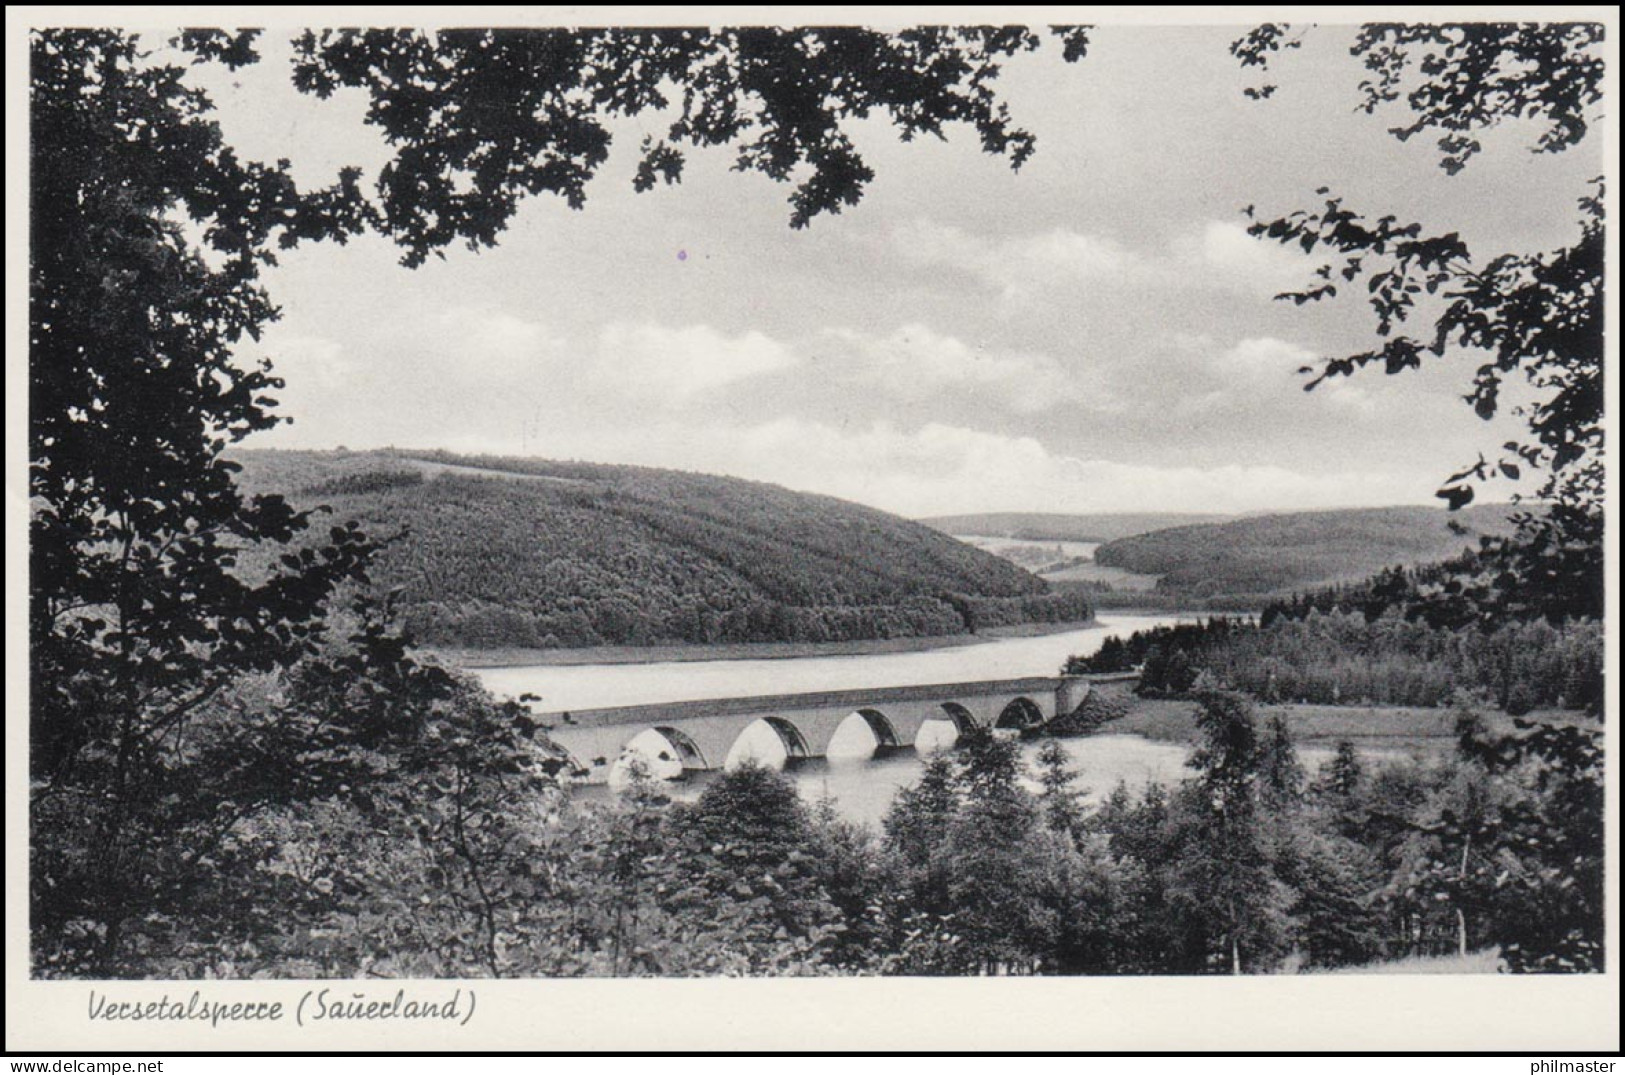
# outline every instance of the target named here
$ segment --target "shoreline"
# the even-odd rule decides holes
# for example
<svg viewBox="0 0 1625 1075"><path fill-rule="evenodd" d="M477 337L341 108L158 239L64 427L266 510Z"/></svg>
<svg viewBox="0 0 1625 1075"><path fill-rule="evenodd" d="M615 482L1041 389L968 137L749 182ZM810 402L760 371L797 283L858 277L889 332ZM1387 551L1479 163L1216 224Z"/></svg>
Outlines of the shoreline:
<svg viewBox="0 0 1625 1075"><path fill-rule="evenodd" d="M1286 719L1294 741L1299 746L1327 747L1344 738L1363 747L1393 746L1401 749L1455 743L1457 708L1448 705L1434 707L1356 703L1342 705L1302 702L1256 703L1259 722L1278 714ZM1192 744L1196 736L1195 702L1183 699L1135 697L1126 715L1103 724L1097 734L1125 734L1161 742ZM1530 712L1527 718L1561 725L1597 727L1576 711L1545 708ZM1482 712L1492 729L1503 734L1514 731L1513 718L1499 710L1487 709Z"/></svg>
<svg viewBox="0 0 1625 1075"><path fill-rule="evenodd" d="M710 661L791 659L809 657L852 656L920 652L961 647L1007 638L1029 638L1110 625L1110 619L1097 616L1085 621L1019 624L990 628L980 633L836 642L779 642L657 645L644 647L604 646L546 650L514 648L484 649L422 646L419 651L466 670L532 666L556 667ZM1165 610L1111 609L1111 614L1179 615Z"/></svg>

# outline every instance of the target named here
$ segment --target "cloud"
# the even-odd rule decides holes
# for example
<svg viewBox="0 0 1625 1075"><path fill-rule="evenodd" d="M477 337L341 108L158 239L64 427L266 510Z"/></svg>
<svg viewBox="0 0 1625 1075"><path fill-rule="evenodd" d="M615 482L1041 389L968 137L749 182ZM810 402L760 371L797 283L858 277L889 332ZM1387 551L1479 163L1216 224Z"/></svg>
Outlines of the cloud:
<svg viewBox="0 0 1625 1075"><path fill-rule="evenodd" d="M1195 398L1191 404L1198 409L1213 406L1217 397L1240 399L1256 399L1262 394L1287 386L1301 390L1308 380L1298 372L1305 367L1318 368L1321 356L1297 344L1272 337L1244 338L1215 357L1214 367L1219 374L1233 382L1232 388ZM1372 415L1378 411L1378 403L1364 387L1345 378L1334 378L1321 382L1313 391L1314 401L1360 415Z"/></svg>
<svg viewBox="0 0 1625 1075"><path fill-rule="evenodd" d="M489 355L502 359L532 357L545 350L558 345L561 341L540 324L502 310L461 306L444 310L436 316L437 323L445 331L453 334L478 356Z"/></svg>
<svg viewBox="0 0 1625 1075"><path fill-rule="evenodd" d="M1137 260L1133 254L1114 240L1084 234L1059 226L1051 230L1006 241L999 248L1001 259L1020 272L1021 279L1041 274L1076 279L1095 279L1120 275L1134 266Z"/></svg>
<svg viewBox="0 0 1625 1075"><path fill-rule="evenodd" d="M456 305L436 312L418 322L399 327L412 335L410 346L417 351L432 347L435 361L444 370L453 371L459 382L495 383L507 385L523 384L533 380L564 354L566 340L545 324L490 306Z"/></svg>
<svg viewBox="0 0 1625 1075"><path fill-rule="evenodd" d="M674 328L650 323L630 324L618 322L605 326L599 337L597 372L600 378L608 378L631 393L662 397L679 402L689 401L719 387L798 365L800 358L792 348L754 329L733 337L703 324Z"/></svg>
<svg viewBox="0 0 1625 1075"><path fill-rule="evenodd" d="M990 238L918 217L893 229L888 248L904 259L921 267L943 267L967 273L998 290L1004 300L1020 303L1057 288L1074 287L1083 282L1118 280L1137 268L1137 257L1113 239L1086 234L1066 227L1057 227L1041 232L997 238Z"/></svg>
<svg viewBox="0 0 1625 1075"><path fill-rule="evenodd" d="M1217 364L1226 371L1252 377L1272 378L1289 377L1304 366L1312 365L1316 358L1314 353L1297 344L1272 337L1243 338L1218 355Z"/></svg>
<svg viewBox="0 0 1625 1075"><path fill-rule="evenodd" d="M1186 283L1237 290L1269 296L1306 285L1313 265L1308 258L1290 248L1250 236L1243 224L1211 220L1204 223L1199 232L1175 240L1173 254L1175 277L1184 279Z"/></svg>
<svg viewBox="0 0 1625 1075"><path fill-rule="evenodd" d="M685 405L719 387L795 365L800 360L790 347L754 330L733 336L704 324L677 326L648 322L610 321L585 343L555 332L545 324L498 309L462 306L440 312L405 330L413 335L411 350L429 353L442 368L455 368L457 378L522 392L535 385L568 399Z"/></svg>
<svg viewBox="0 0 1625 1075"><path fill-rule="evenodd" d="M602 461L661 466L733 475L849 499L908 516L1003 510L1067 512L1178 510L1234 512L1430 502L1433 476L1354 470L1317 475L1273 465L1158 466L1055 454L1034 437L1002 434L944 423L927 423L909 430L880 421L863 428L785 417L754 424L664 422L577 435L555 429L537 451L554 458L589 457ZM456 445L463 450L512 451L511 445L470 440Z"/></svg>
<svg viewBox="0 0 1625 1075"><path fill-rule="evenodd" d="M1241 223L1211 220L1157 248L1135 250L1111 238L1082 232L1066 227L992 238L918 217L893 229L888 249L911 264L966 272L992 288L1012 307L1024 307L1041 298L1085 284L1096 286L1127 285L1165 289L1236 291L1267 297L1303 285L1309 278L1310 260L1294 250L1251 237Z"/></svg>
<svg viewBox="0 0 1625 1075"><path fill-rule="evenodd" d="M1090 371L1070 370L1049 354L975 346L916 322L903 325L885 336L875 337L846 329L829 331L849 352L852 378L873 384L895 399L916 402L946 395L983 402L996 402L1020 414L1036 413L1066 403L1080 403L1097 410L1118 410L1122 405Z"/></svg>
<svg viewBox="0 0 1625 1075"><path fill-rule="evenodd" d="M1317 385L1312 394L1327 403L1360 416L1376 416L1382 411L1381 405L1368 389L1345 378L1339 377L1326 380Z"/></svg>
<svg viewBox="0 0 1625 1075"><path fill-rule="evenodd" d="M334 389L348 383L355 373L355 365L341 343L322 336L308 335L270 336L262 348L255 349L257 353L263 353L272 359L274 374L287 380L291 389Z"/></svg>
<svg viewBox="0 0 1625 1075"><path fill-rule="evenodd" d="M1124 510L1193 510L1248 511L1284 507L1304 508L1425 498L1431 490L1405 488L1388 475L1355 473L1315 476L1276 466L1163 467L1054 454L1036 439L931 423L909 433L879 424L862 433L837 436L815 424L786 420L743 431L737 439L750 450L746 458L768 460L799 456L800 462L765 477L800 488L810 488L874 504L909 515L1006 510L1073 512Z"/></svg>
<svg viewBox="0 0 1625 1075"><path fill-rule="evenodd" d="M234 363L243 368L253 367L263 358L269 358L272 364L271 375L283 379L284 387L271 393L277 402L276 413L281 416L302 415L309 410L319 410L325 403L354 391L368 376L364 366L341 342L322 335L288 331L285 326L273 325L260 342L243 344Z"/></svg>

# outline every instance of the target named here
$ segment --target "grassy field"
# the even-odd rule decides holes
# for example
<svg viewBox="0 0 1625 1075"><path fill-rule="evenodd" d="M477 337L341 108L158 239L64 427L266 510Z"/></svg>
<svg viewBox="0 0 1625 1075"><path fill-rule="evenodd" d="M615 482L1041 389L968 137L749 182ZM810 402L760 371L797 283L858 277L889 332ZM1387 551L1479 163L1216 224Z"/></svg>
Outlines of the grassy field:
<svg viewBox="0 0 1625 1075"><path fill-rule="evenodd" d="M1100 582L1119 590L1139 593L1155 589L1159 576L1138 573L1089 561L1054 570L1040 572L1041 576L1052 581L1071 581Z"/></svg>
<svg viewBox="0 0 1625 1075"><path fill-rule="evenodd" d="M1343 975L1356 974L1498 974L1503 966L1499 949L1487 949L1462 956L1453 955L1427 957L1415 956L1397 960L1311 972Z"/></svg>

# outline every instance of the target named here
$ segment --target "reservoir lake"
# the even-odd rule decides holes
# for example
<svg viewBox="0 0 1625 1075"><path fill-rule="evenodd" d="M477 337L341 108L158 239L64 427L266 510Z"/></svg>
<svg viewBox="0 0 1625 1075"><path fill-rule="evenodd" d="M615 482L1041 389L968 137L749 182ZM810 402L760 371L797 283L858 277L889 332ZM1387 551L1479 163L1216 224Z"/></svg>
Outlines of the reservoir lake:
<svg viewBox="0 0 1625 1075"><path fill-rule="evenodd" d="M559 666L519 666L469 669L492 693L513 699L527 693L541 697L530 705L540 713L704 699L1057 675L1067 656L1093 654L1107 637L1198 619L1198 614L1140 614L1112 612L1090 626L1030 637L976 640L960 646L904 653ZM926 752L952 744L952 725L946 721L936 736L921 732L920 749L874 757L874 740L861 716L845 724L831 744L829 758L788 762L776 735L770 732L747 744L749 754L765 764L784 768L806 800L832 799L839 814L852 820L878 825L898 790L918 781ZM1153 781L1172 784L1187 776L1188 746L1121 733L1060 740L1079 776L1076 786L1088 800L1098 800L1123 781L1136 790ZM644 728L635 724L601 728L557 727L549 734L583 763L597 757L615 759ZM691 774L666 786L674 799L696 798L715 774ZM1330 746L1299 744L1300 760L1311 771L1332 755ZM613 769L608 783L582 784L575 793L589 799L615 794ZM1041 741L1026 741L1019 746L1030 770ZM1361 751L1371 758L1406 755L1403 750L1376 748Z"/></svg>

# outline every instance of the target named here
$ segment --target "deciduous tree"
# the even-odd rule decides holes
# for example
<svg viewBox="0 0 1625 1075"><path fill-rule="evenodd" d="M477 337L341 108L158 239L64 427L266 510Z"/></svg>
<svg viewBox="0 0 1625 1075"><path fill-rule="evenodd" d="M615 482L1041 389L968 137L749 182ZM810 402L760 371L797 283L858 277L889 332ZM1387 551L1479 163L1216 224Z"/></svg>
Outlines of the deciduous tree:
<svg viewBox="0 0 1625 1075"><path fill-rule="evenodd" d="M1534 400L1515 409L1527 427L1526 438L1505 442L1495 462L1483 457L1450 476L1438 493L1455 509L1474 499L1474 485L1497 474L1516 480L1528 469L1545 475L1536 494L1543 506L1522 514L1516 536L1485 542L1484 555L1444 588L1443 598L1465 594L1490 618L1601 616L1603 595L1604 239L1601 177L1576 196L1575 236L1569 244L1549 251L1473 254L1461 237L1375 209L1356 209L1325 187L1321 207L1253 221L1251 234L1328 256L1310 286L1278 296L1301 305L1335 297L1341 289L1360 284L1375 318L1376 347L1323 360L1305 389L1373 365L1395 375L1461 352L1480 358L1465 398L1482 419L1497 415L1506 382L1518 378L1529 384ZM1402 141L1435 132L1441 167L1456 175L1482 150L1480 134L1507 121L1522 120L1540 126L1534 152L1558 154L1581 144L1594 124L1602 97L1601 25L1577 23L1478 23L1474 24L1373 24L1362 28L1350 50L1372 74L1359 87L1361 110L1374 115L1403 107L1407 120L1389 130ZM1264 67L1298 40L1287 27L1267 23L1235 42L1232 49L1244 65Z"/></svg>

